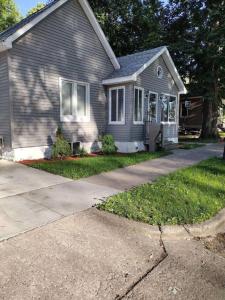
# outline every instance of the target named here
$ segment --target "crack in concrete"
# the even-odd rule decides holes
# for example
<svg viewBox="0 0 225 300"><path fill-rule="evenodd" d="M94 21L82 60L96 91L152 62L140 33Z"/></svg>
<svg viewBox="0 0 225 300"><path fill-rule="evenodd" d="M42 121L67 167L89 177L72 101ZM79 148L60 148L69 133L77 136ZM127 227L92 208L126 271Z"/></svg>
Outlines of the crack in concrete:
<svg viewBox="0 0 225 300"><path fill-rule="evenodd" d="M159 241L161 248L162 246L163 252L160 258L155 262L154 266L149 269L141 276L129 287L125 293L121 295L117 295L115 298L115 300L121 300L123 299L138 285L150 274L168 257L168 253L165 246L162 236L162 230L161 225L159 225L160 237Z"/></svg>
<svg viewBox="0 0 225 300"><path fill-rule="evenodd" d="M185 225L182 225L182 226L188 234L190 237L195 238L194 236L190 231Z"/></svg>

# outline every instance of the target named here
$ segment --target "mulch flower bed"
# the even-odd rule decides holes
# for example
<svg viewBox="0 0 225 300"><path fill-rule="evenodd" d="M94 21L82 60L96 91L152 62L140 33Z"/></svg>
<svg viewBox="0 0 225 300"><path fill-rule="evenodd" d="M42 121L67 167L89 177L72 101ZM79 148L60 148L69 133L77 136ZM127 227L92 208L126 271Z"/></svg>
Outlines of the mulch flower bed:
<svg viewBox="0 0 225 300"><path fill-rule="evenodd" d="M101 152L97 152L99 153L93 153L83 156L85 157L76 156L72 156L63 158L53 159L44 159L26 160L20 161L18 162L24 165L30 165L38 163L48 163L62 161L73 161L80 160L84 158L91 158L104 156L105 155ZM128 154L122 153L116 153L115 156L125 156Z"/></svg>

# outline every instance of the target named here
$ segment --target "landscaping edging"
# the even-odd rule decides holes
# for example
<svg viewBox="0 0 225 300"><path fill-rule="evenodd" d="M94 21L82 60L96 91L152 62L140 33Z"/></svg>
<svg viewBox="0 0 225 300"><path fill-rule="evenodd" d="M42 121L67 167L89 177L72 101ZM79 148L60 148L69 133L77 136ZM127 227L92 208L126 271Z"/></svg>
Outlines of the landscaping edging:
<svg viewBox="0 0 225 300"><path fill-rule="evenodd" d="M161 229L162 234L162 238L167 239L187 239L191 237L189 236L196 237L200 237L202 238L210 236L215 236L220 233L225 231L225 208L224 208L214 217L209 220L199 224L187 225L173 225L175 226L170 225L162 226Z"/></svg>

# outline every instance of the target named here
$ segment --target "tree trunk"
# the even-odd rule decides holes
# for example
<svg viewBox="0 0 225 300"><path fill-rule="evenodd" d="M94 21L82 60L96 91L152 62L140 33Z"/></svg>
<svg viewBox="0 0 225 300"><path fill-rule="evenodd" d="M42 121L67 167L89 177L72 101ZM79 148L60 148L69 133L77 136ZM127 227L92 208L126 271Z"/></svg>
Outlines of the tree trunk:
<svg viewBox="0 0 225 300"><path fill-rule="evenodd" d="M206 139L210 138L215 139L219 138L218 137L218 131L217 127L218 117L218 108L213 101L205 100L203 104L203 120L202 129L201 138Z"/></svg>

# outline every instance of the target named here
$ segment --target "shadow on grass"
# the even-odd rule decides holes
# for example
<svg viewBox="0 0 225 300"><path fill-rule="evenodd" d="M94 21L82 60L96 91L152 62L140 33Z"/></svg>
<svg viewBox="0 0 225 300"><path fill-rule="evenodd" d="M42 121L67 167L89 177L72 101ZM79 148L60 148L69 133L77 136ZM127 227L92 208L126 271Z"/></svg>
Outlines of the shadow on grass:
<svg viewBox="0 0 225 300"><path fill-rule="evenodd" d="M195 166L175 172L169 175L158 178L153 184L146 184L135 188L129 191L109 198L108 201L100 206L101 209L132 219L148 223L152 225L179 224L188 224L199 223L212 217L221 209L225 206L225 166L220 159L210 159Z"/></svg>

